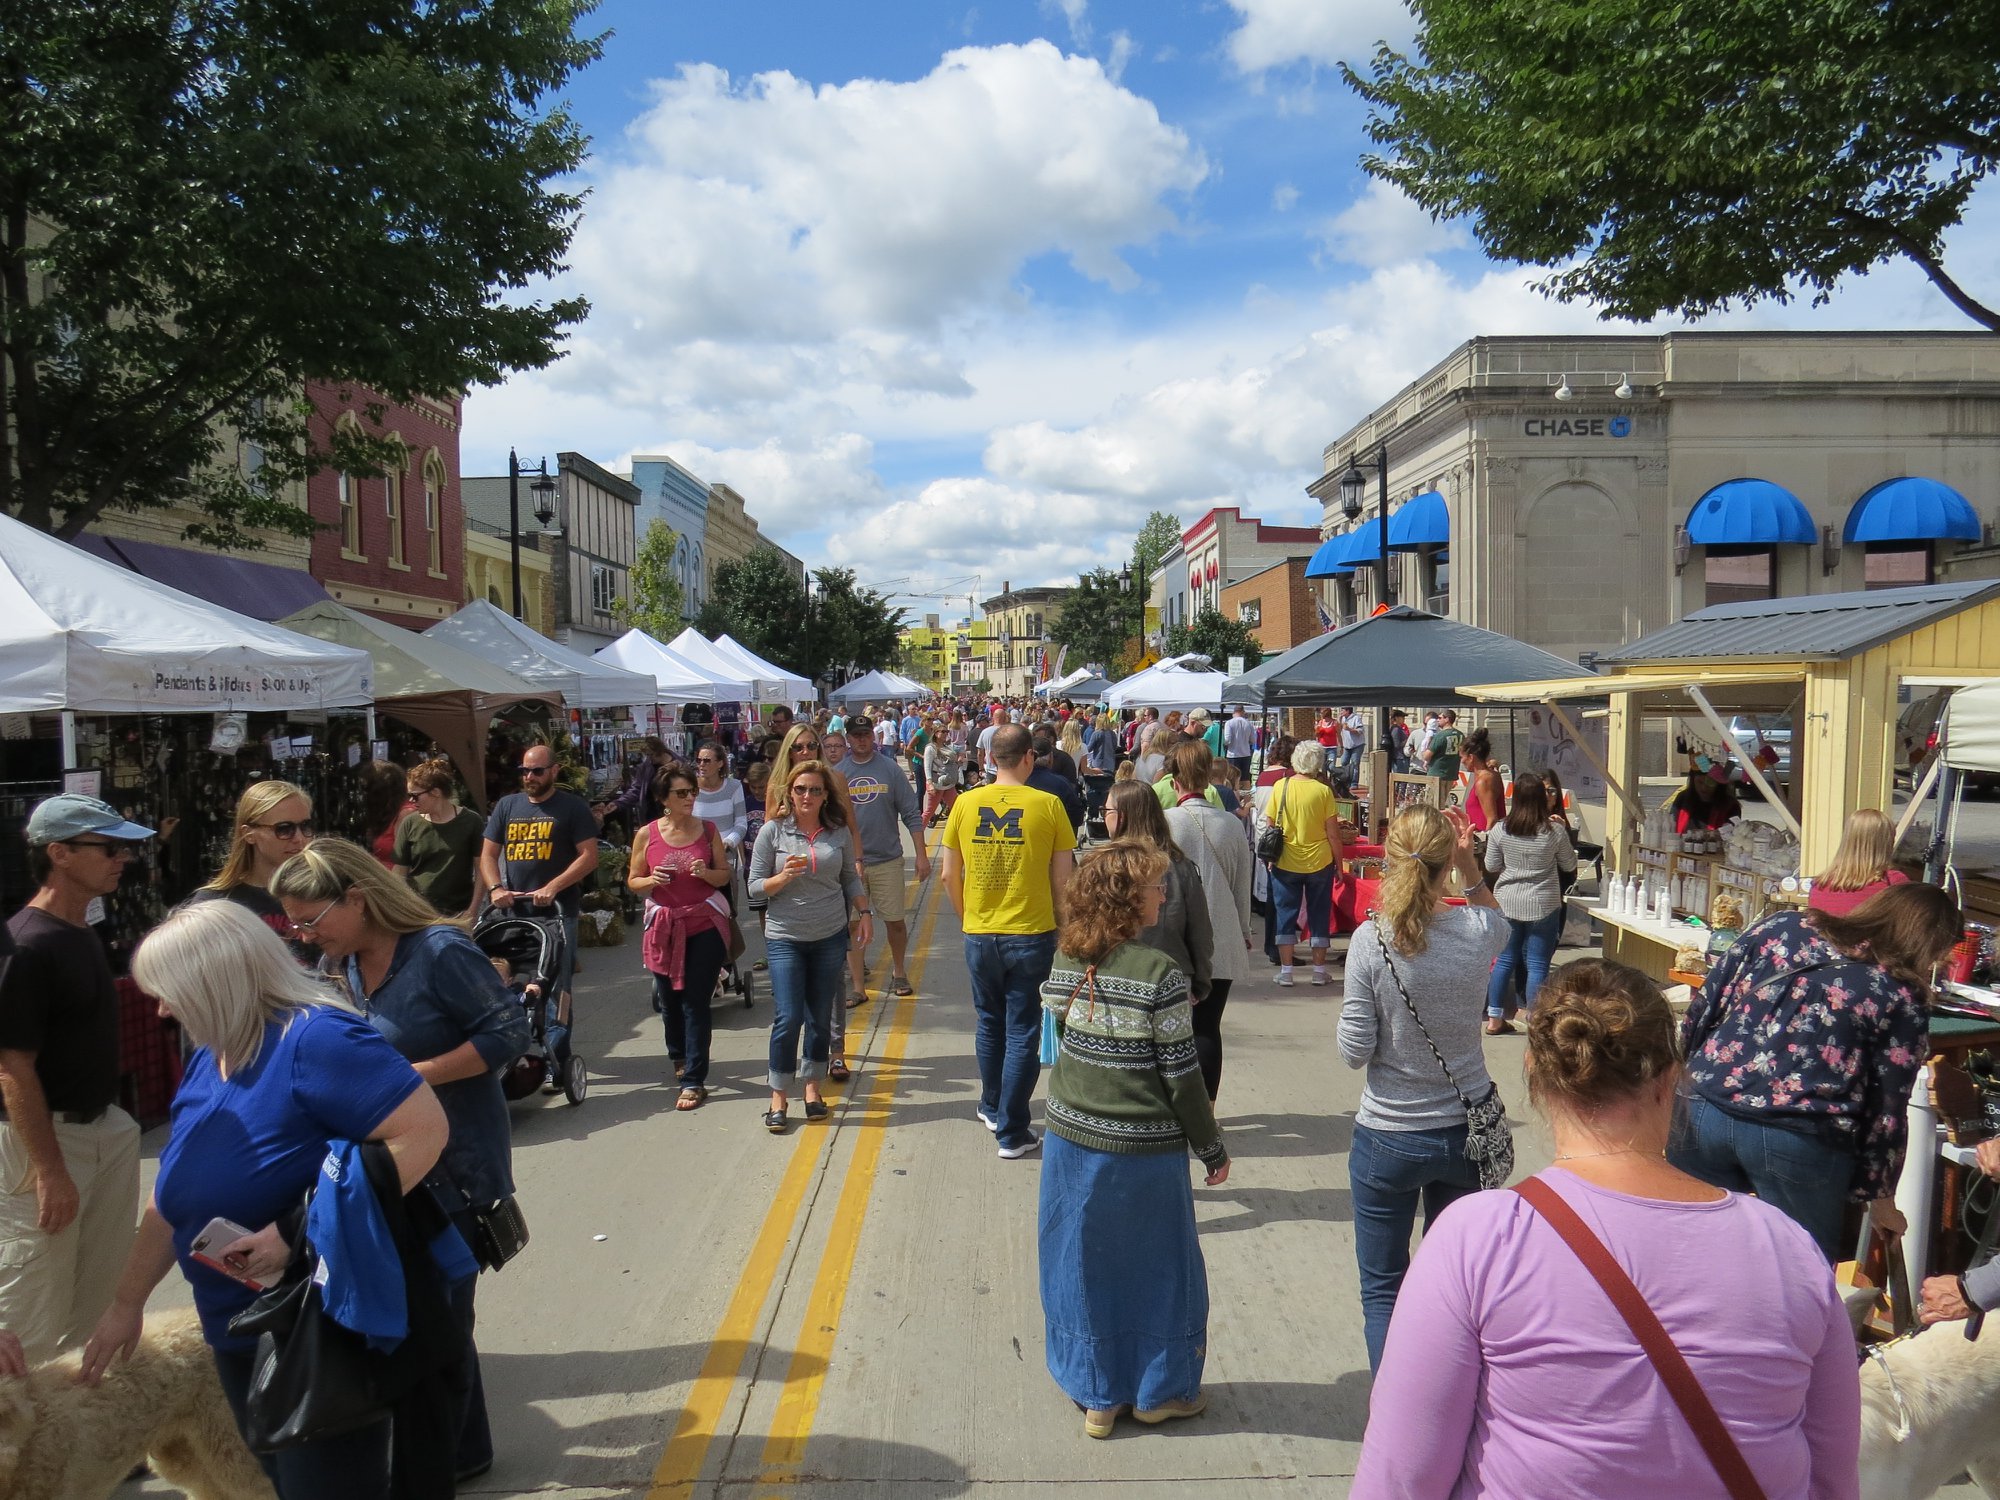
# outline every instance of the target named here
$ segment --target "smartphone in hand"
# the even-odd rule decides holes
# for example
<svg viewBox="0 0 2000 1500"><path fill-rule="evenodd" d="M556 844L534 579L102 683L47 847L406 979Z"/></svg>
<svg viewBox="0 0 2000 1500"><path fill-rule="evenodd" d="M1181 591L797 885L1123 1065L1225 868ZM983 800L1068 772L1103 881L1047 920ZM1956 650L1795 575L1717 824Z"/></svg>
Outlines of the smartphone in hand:
<svg viewBox="0 0 2000 1500"><path fill-rule="evenodd" d="M226 1263L221 1256L222 1249L249 1236L251 1231L223 1217L215 1217L199 1232L191 1243L190 1254L199 1262L255 1291L264 1290L263 1284L245 1275L241 1270Z"/></svg>

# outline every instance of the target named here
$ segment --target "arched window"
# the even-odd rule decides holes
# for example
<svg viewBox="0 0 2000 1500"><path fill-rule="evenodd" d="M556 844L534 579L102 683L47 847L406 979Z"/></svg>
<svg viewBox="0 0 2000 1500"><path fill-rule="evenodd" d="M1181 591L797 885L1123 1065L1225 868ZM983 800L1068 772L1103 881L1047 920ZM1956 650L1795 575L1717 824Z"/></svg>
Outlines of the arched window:
<svg viewBox="0 0 2000 1500"><path fill-rule="evenodd" d="M446 477L444 462L437 449L432 448L426 456L423 469L427 566L433 574L442 574L441 527L442 494Z"/></svg>
<svg viewBox="0 0 2000 1500"><path fill-rule="evenodd" d="M407 566L403 494L405 476L409 466L409 455L398 434L390 433L390 437L396 441L397 459L383 474L385 510L389 539L389 561L396 566Z"/></svg>
<svg viewBox="0 0 2000 1500"><path fill-rule="evenodd" d="M336 489L342 554L358 559L363 557L360 505L360 476L343 469L336 474ZM336 435L363 436L359 421L352 412L342 412L335 422Z"/></svg>

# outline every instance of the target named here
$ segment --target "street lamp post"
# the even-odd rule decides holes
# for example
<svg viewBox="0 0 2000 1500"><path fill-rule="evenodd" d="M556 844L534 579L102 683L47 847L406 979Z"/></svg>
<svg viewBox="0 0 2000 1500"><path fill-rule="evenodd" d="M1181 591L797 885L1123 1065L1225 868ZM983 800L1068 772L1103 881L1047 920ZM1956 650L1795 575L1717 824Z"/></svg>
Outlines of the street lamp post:
<svg viewBox="0 0 2000 1500"><path fill-rule="evenodd" d="M1387 478L1389 465L1386 444L1381 444L1371 465L1376 469L1378 494L1379 555L1374 561L1377 603L1384 605L1391 603L1387 515L1389 507ZM1341 512L1352 523L1361 515L1366 489L1366 479L1357 457L1338 481Z"/></svg>
<svg viewBox="0 0 2000 1500"><path fill-rule="evenodd" d="M553 498L557 492L557 482L550 476L544 456L532 470L523 469L515 450L509 449L509 494L512 612L517 620L524 618L520 542L519 482L523 472L537 475L530 487L535 497L534 516L545 530L555 515Z"/></svg>

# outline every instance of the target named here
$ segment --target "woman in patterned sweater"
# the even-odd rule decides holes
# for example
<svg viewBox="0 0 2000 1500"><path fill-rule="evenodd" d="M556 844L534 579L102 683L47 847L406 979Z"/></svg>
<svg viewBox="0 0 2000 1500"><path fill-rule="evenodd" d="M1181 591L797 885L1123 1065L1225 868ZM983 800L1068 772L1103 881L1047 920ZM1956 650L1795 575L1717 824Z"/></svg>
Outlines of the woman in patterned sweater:
<svg viewBox="0 0 2000 1500"><path fill-rule="evenodd" d="M1092 854L1076 871L1065 893L1063 922L1043 1004L1061 1034L1060 1052L1050 1079L1039 1215L1040 1279L1046 1326L1046 1361L1054 1380L1085 1413L1085 1434L1106 1438L1122 1412L1150 1425L1202 1412L1208 1294L1186 1161L1190 1149L1202 1161L1211 1187L1225 1182L1230 1165L1198 1069L1185 973L1165 955L1133 939L1160 916L1167 856L1135 840L1117 839Z"/></svg>
<svg viewBox="0 0 2000 1500"><path fill-rule="evenodd" d="M1929 977L1961 935L1957 903L1935 887L1909 883L1876 895L1846 917L1789 911L1770 916L1744 932L1709 975L1682 1025L1689 1098L1686 1119L1668 1153L1673 1165L1720 1188L1755 1193L1805 1227L1833 1263L1845 1257L1839 1240L1847 1201L1866 1202L1877 1227L1897 1234L1906 1227L1892 1197L1906 1151L1906 1109L1917 1070L1927 1054Z"/></svg>

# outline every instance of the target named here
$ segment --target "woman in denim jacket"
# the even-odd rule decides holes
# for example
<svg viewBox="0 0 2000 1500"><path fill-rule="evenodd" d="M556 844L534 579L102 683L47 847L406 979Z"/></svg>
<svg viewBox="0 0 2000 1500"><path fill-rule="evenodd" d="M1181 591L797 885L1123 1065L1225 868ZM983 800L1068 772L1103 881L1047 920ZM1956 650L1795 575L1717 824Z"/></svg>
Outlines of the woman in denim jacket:
<svg viewBox="0 0 2000 1500"><path fill-rule="evenodd" d="M271 882L271 892L282 902L296 930L338 966L358 1008L434 1089L450 1123L450 1136L441 1161L426 1180L469 1244L475 1243L475 1215L513 1194L510 1126L501 1075L527 1048L532 1038L527 1014L508 994L490 961L461 929L441 919L411 887L391 875L364 848L346 841L321 838L280 866ZM456 1472L462 1481L490 1469L493 1452L473 1340L475 1276L453 1290L467 1331L467 1362Z"/></svg>

